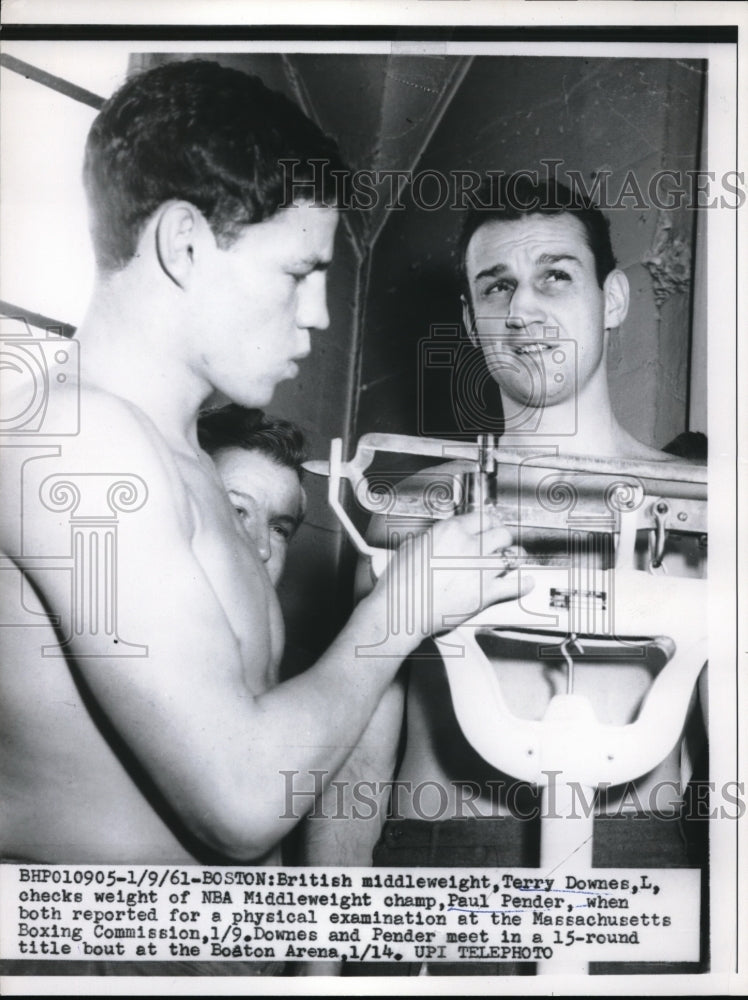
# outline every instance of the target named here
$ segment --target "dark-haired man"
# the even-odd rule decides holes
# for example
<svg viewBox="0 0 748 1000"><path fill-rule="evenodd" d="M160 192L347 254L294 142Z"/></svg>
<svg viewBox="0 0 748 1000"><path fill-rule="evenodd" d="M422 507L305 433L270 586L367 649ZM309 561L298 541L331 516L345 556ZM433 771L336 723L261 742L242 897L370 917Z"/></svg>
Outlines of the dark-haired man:
<svg viewBox="0 0 748 1000"><path fill-rule="evenodd" d="M500 445L518 448L541 447L550 453L666 462L673 457L637 441L617 420L610 399L606 365L610 331L623 323L629 305L628 281L616 266L605 216L560 186L537 185L523 175L514 183L493 178L483 186L464 223L461 245L464 323L500 388L506 430ZM379 865L538 866L540 801L533 787L495 769L478 754L459 727L443 663L421 657L410 660L407 679L392 689L368 728L378 739L366 740L339 779L353 785L366 771L381 781L393 764L403 712L407 723L393 814L373 852ZM593 865L689 865L678 819L683 780L680 744L632 788L614 787L599 801L594 838ZM552 697L566 692L567 674L560 656L555 664L538 656L530 642L495 644L491 661L511 713L527 720L541 720ZM621 726L633 720L653 677L643 659L599 661L588 655L574 662L574 692L586 696L600 722ZM520 539L535 563L567 558L567 534L534 533L524 527ZM381 822L381 816L350 825L349 859L363 865ZM532 972L532 965L450 965L439 962L432 973ZM310 819L310 839L321 852L326 828ZM602 564L594 550L585 564L574 565L581 578ZM374 518L369 538L384 545L385 520ZM702 566L670 569L688 576L704 571ZM647 815L631 825L629 821L638 811Z"/></svg>
<svg viewBox="0 0 748 1000"><path fill-rule="evenodd" d="M204 451L211 456L225 488L244 529L264 564L272 584L276 587L283 574L289 545L303 519L306 506L306 496L302 485L303 465L305 457L303 437L299 428L287 420L267 418L260 410L250 410L231 404L201 415L198 424L198 440Z"/></svg>
<svg viewBox="0 0 748 1000"><path fill-rule="evenodd" d="M488 208L470 210L465 219L460 245L464 321L470 337L482 350L487 367L500 386L506 430L502 444L552 444L572 453L626 458L663 459L663 453L636 440L618 421L611 405L606 368L609 332L622 323L628 311L629 287L625 274L616 267L607 221L599 210L578 199L562 186L534 185L523 176L515 186L491 181L486 187ZM521 419L528 414L534 418L530 434Z"/></svg>
<svg viewBox="0 0 748 1000"><path fill-rule="evenodd" d="M50 425L34 460L14 462L21 447L2 448L3 476L20 476L19 505L7 504L1 526L3 600L17 624L2 629L1 685L4 741L0 846L4 859L64 863L187 863L197 860L276 861L279 842L297 820L288 814L282 770L336 772L417 638L386 634L386 580L368 597L317 665L282 685L276 673L284 639L280 607L257 544L249 537L196 433L199 411L216 390L242 406L263 407L311 349L311 332L328 326L325 284L339 214L333 198L316 184L315 162L338 163L337 148L292 103L245 74L200 60L171 63L132 78L103 106L90 131L84 165L98 269L92 299L80 332L80 380L61 370L63 350L49 362L57 412L80 415L77 434ZM444 613L517 594L517 579L484 576L481 600L477 575L444 573L432 588L433 614L424 631L438 629ZM508 532L468 516L433 532L436 553L491 551L508 543ZM411 554L418 557L421 542L392 560L388 576L405 587ZM381 642L381 656L357 663L355 646ZM281 160L296 160L292 191Z"/></svg>

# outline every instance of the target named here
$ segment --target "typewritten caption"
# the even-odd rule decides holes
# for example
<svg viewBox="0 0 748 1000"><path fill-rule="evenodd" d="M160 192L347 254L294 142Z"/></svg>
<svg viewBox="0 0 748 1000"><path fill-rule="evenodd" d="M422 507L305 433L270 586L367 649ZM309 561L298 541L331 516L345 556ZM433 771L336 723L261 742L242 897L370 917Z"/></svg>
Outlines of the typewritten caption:
<svg viewBox="0 0 748 1000"><path fill-rule="evenodd" d="M431 869L71 866L20 864L0 866L0 952L4 958L143 960L319 960L412 962L467 961L548 961L572 954L581 961L691 961L699 959L700 872L689 869L566 869L545 875L538 869Z"/></svg>

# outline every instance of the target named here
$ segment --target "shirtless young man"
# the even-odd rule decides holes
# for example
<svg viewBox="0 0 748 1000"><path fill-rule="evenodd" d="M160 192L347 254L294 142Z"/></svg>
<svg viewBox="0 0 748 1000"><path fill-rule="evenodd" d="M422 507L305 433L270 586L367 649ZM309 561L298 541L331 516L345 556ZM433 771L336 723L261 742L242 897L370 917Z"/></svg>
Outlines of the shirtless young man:
<svg viewBox="0 0 748 1000"><path fill-rule="evenodd" d="M287 814L282 769L337 771L418 637L386 634L386 580L355 610L348 625L313 669L283 684L276 683L284 629L275 592L257 547L248 537L211 461L197 443L198 412L216 390L243 406L263 407L311 348L310 331L328 326L324 275L332 257L338 210L311 184L305 201L298 180L314 158L337 162L336 148L293 104L249 76L207 61L170 63L130 80L105 104L88 137L85 171L98 269L92 301L80 331L80 380L63 367L63 348L48 357L56 420L37 435L4 436L2 481L14 484L0 525L2 602L6 611L0 679L3 736L1 850L3 859L74 863L184 863L222 858L261 863L277 861L280 840L297 821ZM433 534L436 553L491 551L508 543L508 533L467 516ZM432 632L453 607L480 603L474 574L442 574L432 587L433 615L423 631ZM482 580L484 603L517 594L517 576ZM407 587L408 554L419 555L419 543L392 561L388 577ZM381 657L358 661L354 647L381 641ZM298 160L290 193L281 158ZM9 413L24 412L13 390L3 398ZM416 571L414 586L432 584ZM69 433L78 406L79 431Z"/></svg>
<svg viewBox="0 0 748 1000"><path fill-rule="evenodd" d="M462 255L464 323L500 388L507 429L500 446L523 448L540 446L553 453L665 462L673 458L636 440L616 419L610 399L606 368L609 332L623 322L628 308L628 281L615 264L606 220L598 210L574 202L568 190L535 186L524 176L513 188L487 183L477 197L494 208L469 211L463 230ZM385 788L379 814L346 824L308 820L310 851L315 858L324 858L325 838L331 838L339 855L341 840L350 863L368 864L371 849L378 865L538 866L538 826L525 820L539 814L540 801L535 790L490 766L467 741L455 716L449 684L442 660L418 657L386 694L363 739L335 783L352 787L362 778L384 783L394 767L403 715L408 723L387 825L375 844L389 800ZM634 822L635 832L649 828L651 864L686 864L678 821L679 802L674 790L682 784L679 745L664 760L635 784L635 798L629 785L612 788L599 804L599 813L612 817L638 810L658 814L654 823ZM595 662L589 655L575 660L574 691L588 697L599 721L620 726L632 720L653 676L643 660ZM530 643L496 646L491 657L510 711L521 718L541 720L552 696L565 692L566 669L538 659ZM627 824L596 820L594 866L646 864L646 853ZM521 541L535 561L563 557L568 540L522 530ZM433 974L532 972L532 966L439 964L433 966ZM374 518L368 537L372 544L386 545L384 518ZM511 434L529 412L533 419L533 434ZM527 374L540 366L544 369L543 393Z"/></svg>

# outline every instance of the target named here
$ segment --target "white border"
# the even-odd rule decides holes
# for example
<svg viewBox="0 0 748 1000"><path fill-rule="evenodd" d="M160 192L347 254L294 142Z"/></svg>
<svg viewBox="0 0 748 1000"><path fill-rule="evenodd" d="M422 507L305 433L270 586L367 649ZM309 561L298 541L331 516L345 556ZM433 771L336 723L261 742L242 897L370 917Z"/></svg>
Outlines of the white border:
<svg viewBox="0 0 748 1000"><path fill-rule="evenodd" d="M391 25L438 26L465 25L488 26L639 26L643 24L671 26L745 24L746 16L740 5L722 0L715 2L677 0L673 2L652 2L579 0L573 4L556 0L392 0L276 0L271 4L258 0L153 0L146 5L137 0L109 0L105 5L98 0L7 0L3 5L3 21L7 24L71 24L256 25Z"/></svg>

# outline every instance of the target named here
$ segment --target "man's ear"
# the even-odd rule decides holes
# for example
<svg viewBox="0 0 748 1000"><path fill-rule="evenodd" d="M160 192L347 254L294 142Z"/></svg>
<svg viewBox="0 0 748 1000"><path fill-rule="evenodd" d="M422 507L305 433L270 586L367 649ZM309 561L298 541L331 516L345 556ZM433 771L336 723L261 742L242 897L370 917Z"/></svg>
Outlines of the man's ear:
<svg viewBox="0 0 748 1000"><path fill-rule="evenodd" d="M199 237L201 218L196 208L186 202L172 202L162 207L157 223L155 233L157 253L160 265L165 274L181 289L185 289L189 283L194 267L195 257L195 244Z"/></svg>
<svg viewBox="0 0 748 1000"><path fill-rule="evenodd" d="M479 347L479 344L476 331L475 317L472 305L464 295L461 296L463 322L469 338L474 347Z"/></svg>
<svg viewBox="0 0 748 1000"><path fill-rule="evenodd" d="M611 329L621 326L628 312L629 302L629 283L625 274L620 269L613 269L606 278L603 287L605 302L604 325L605 329Z"/></svg>

